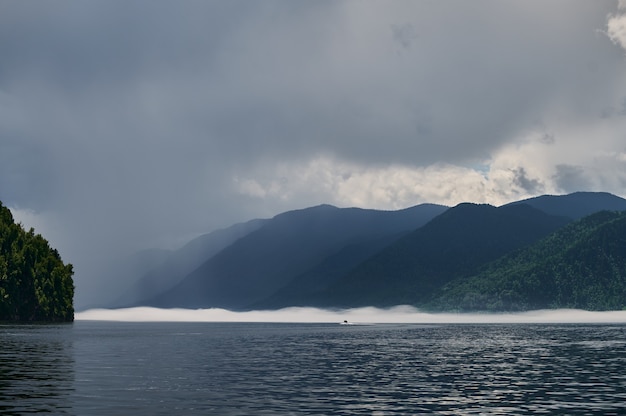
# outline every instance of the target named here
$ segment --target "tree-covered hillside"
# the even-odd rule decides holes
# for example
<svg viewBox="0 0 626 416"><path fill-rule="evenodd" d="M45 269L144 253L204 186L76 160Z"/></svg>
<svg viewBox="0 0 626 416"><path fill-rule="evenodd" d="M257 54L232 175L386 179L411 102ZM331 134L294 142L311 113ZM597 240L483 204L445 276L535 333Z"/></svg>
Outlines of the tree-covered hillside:
<svg viewBox="0 0 626 416"><path fill-rule="evenodd" d="M23 322L44 321L66 322L73 321L74 316L73 299L74 287L72 278L73 270L72 265L63 263L58 252L50 247L47 241L40 234L35 234L33 229L26 231L18 224L14 222L11 212L0 203L0 321L19 321Z"/></svg>
<svg viewBox="0 0 626 416"><path fill-rule="evenodd" d="M611 212L605 211L584 218L561 229L531 246L506 256L488 265L479 273L469 278L456 280L444 287L430 304L432 309L467 311L474 310L509 311L549 308L577 308L589 310L616 310L626 308L626 212Z"/></svg>
<svg viewBox="0 0 626 416"><path fill-rule="evenodd" d="M532 243L549 234L569 222L566 218L549 215L524 204L497 208L489 205L461 204L438 216L429 223L391 245L362 263L315 298L317 306L391 306L401 304L419 305L431 297L433 292L455 278L472 275L481 265L494 260L511 251Z"/></svg>

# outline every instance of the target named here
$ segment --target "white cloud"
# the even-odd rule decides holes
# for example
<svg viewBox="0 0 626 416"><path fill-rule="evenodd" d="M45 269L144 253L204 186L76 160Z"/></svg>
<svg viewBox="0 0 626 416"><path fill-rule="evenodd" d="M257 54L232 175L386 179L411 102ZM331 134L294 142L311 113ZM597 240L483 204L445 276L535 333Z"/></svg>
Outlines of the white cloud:
<svg viewBox="0 0 626 416"><path fill-rule="evenodd" d="M319 156L305 163L283 163L270 167L264 166L252 172L250 179L237 179L234 183L240 193L255 198L267 199L269 203L278 199L288 204L312 204L324 202L331 203L341 206L352 206L382 209L399 209L426 202L433 202L448 205L455 205L461 202L471 202L501 204L522 196L532 195L519 187L513 192L507 191L512 187L513 179L512 173L504 169L504 179L502 171L493 170L486 172L477 169L446 164L435 164L424 167L397 165L378 166L372 167L325 156Z"/></svg>
<svg viewBox="0 0 626 416"><path fill-rule="evenodd" d="M621 12L616 13L609 16L607 24L607 34L613 43L620 46L626 50L626 12L626 0L619 0L618 7Z"/></svg>
<svg viewBox="0 0 626 416"><path fill-rule="evenodd" d="M326 155L312 157L307 160L289 161L267 164L260 163L239 174L233 183L237 192L272 206L277 211L321 203L330 203L340 206L354 206L383 209L399 209L425 202L433 202L452 206L461 202L489 203L497 205L542 194L561 194L582 190L612 192L623 197L626 177L626 117L620 116L607 119L593 117L582 120L566 117L559 121L551 120L550 125L519 136L492 151L485 160L477 161L477 166L465 166L443 163L436 163L424 166L414 166L401 164L367 165Z"/></svg>

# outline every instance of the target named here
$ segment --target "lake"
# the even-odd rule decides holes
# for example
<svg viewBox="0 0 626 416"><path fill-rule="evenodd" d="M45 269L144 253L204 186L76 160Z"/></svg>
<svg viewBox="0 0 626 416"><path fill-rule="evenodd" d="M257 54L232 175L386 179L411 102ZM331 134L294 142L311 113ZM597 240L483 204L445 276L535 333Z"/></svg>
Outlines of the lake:
<svg viewBox="0 0 626 416"><path fill-rule="evenodd" d="M304 414L365 415L435 414L448 415L495 414L626 414L626 324L448 324L436 325L402 324L359 325L275 323L130 323L80 321L66 325L0 325L0 414L11 415L39 412L73 415L296 415Z"/></svg>

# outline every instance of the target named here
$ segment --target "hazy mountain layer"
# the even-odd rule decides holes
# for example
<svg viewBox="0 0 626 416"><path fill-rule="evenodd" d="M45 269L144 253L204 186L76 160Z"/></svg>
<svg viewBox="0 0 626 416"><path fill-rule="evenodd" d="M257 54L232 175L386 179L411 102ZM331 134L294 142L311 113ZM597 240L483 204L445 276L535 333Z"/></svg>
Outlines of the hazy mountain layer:
<svg viewBox="0 0 626 416"><path fill-rule="evenodd" d="M411 305L453 308L442 296L442 288L479 275L487 265L516 251L530 246L563 227L574 219L603 210L626 210L626 200L610 194L581 192L562 196L543 196L497 207L487 205L461 204L453 208L427 204L400 211L378 211L353 208L342 209L326 205L284 213L263 222L251 222L251 227L238 234L231 231L228 238L222 239L208 249L197 242L195 251L188 247L176 254L168 267L161 267L144 279L147 289L141 289L141 293L151 295L134 304L183 308L221 307L231 309L271 309L289 306L325 306L330 307ZM488 308L523 307L527 303L509 304L488 301ZM170 289L159 292L158 281L173 285ZM185 252L194 254L195 263L186 260Z"/></svg>
<svg viewBox="0 0 626 416"><path fill-rule="evenodd" d="M163 257L159 266L154 268L150 268L134 285L129 292L117 300L115 306L135 305L142 302L172 288L207 260L239 239L258 229L264 224L265 220L258 219L234 225L230 227L199 236L191 241L181 248Z"/></svg>
<svg viewBox="0 0 626 416"><path fill-rule="evenodd" d="M376 241L393 241L390 237L418 228L448 208L443 206L426 204L399 211L381 211L352 208L342 209L326 205L281 214L268 221L259 229L238 240L208 260L171 290L153 299L149 304L164 307L182 306L187 307L205 307L214 306L230 308L242 308L269 297L299 275L313 270L327 259L348 247ZM342 258L340 268L352 262L348 259ZM361 259L357 256L354 264Z"/></svg>
<svg viewBox="0 0 626 416"><path fill-rule="evenodd" d="M310 306L319 301L319 294L350 271L359 264L408 233L408 231L400 234L363 240L346 246L336 253L329 256L312 269L292 279L288 284L266 299L248 306L249 309L275 309L293 306Z"/></svg>

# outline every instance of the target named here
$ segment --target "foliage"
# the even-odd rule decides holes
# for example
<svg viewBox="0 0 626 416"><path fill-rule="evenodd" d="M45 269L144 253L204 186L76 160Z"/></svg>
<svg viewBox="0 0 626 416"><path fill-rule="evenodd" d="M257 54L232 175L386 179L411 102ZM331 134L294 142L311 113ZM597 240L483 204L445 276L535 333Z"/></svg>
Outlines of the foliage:
<svg viewBox="0 0 626 416"><path fill-rule="evenodd" d="M72 278L73 268L71 264L64 264L57 250L51 248L46 240L32 229L25 231L21 225L15 223L10 211L0 203L0 321L72 321L74 317L73 300L74 287Z"/></svg>
<svg viewBox="0 0 626 416"><path fill-rule="evenodd" d="M470 277L457 279L442 287L428 304L431 309L466 311L472 310L511 311L544 308L577 308L589 310L616 310L626 308L626 212L615 212L603 211L574 222L527 248L519 250L485 266L480 272Z"/></svg>

